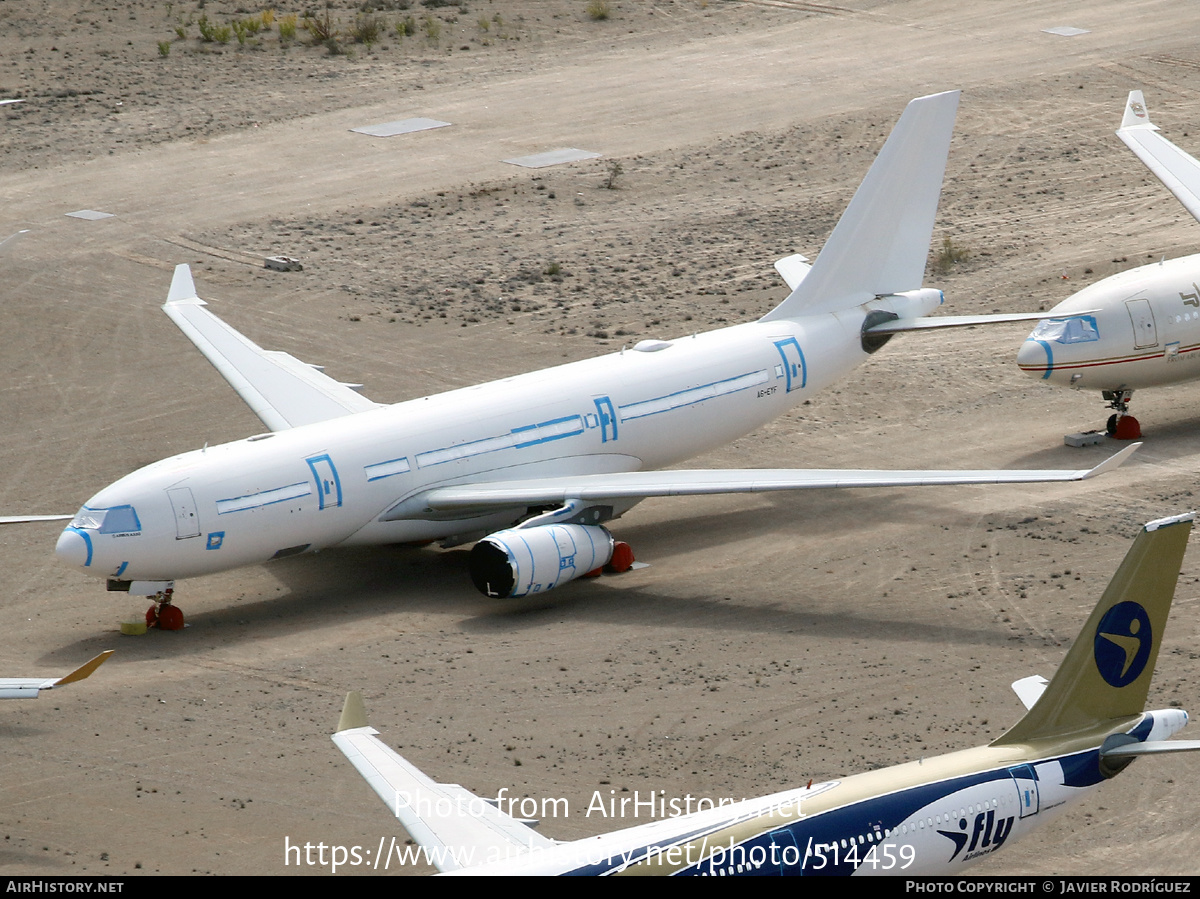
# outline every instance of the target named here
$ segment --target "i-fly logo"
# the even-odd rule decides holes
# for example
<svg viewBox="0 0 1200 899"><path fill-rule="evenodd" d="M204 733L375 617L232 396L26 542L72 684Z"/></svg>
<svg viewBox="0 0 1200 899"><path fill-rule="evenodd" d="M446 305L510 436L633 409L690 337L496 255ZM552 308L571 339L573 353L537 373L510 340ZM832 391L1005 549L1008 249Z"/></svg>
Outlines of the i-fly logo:
<svg viewBox="0 0 1200 899"><path fill-rule="evenodd" d="M1126 601L1113 606L1103 617L1097 628L1094 640L1094 658L1099 672L1106 682L1114 687L1123 687L1136 680L1143 671L1149 658L1153 641L1152 627L1148 615L1140 604L1132 601Z"/></svg>
<svg viewBox="0 0 1200 899"><path fill-rule="evenodd" d="M985 812L980 812L975 815L973 825L968 834L968 818L959 818L957 831L939 829L937 833L954 841L955 849L948 862L953 862L965 848L968 855L975 852L978 856L996 850L1004 843L1012 829L1015 817L1011 816L997 818L996 809L990 809Z"/></svg>

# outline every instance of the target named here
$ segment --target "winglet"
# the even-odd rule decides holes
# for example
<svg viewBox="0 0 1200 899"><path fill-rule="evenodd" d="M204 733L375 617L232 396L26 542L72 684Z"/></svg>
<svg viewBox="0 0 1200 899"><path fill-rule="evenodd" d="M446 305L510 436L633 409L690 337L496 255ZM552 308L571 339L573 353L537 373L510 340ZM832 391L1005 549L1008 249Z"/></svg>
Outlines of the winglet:
<svg viewBox="0 0 1200 899"><path fill-rule="evenodd" d="M188 300L197 299L197 293L192 276L189 264L180 264L176 266L167 299L167 304Z"/></svg>
<svg viewBox="0 0 1200 899"><path fill-rule="evenodd" d="M112 649L101 653L67 675L54 682L52 686L56 687L79 681L88 677L113 654Z"/></svg>
<svg viewBox="0 0 1200 899"><path fill-rule="evenodd" d="M1109 457L1083 475L1081 480L1089 479L1112 471L1124 464L1129 458L1134 453L1142 446L1142 442L1135 442Z"/></svg>
<svg viewBox="0 0 1200 899"><path fill-rule="evenodd" d="M1121 125L1121 131L1136 127L1146 130L1160 130L1150 120L1145 104L1142 90L1136 90L1129 93Z"/></svg>
<svg viewBox="0 0 1200 899"><path fill-rule="evenodd" d="M347 694L337 728L338 732L369 726L364 703L360 693L352 691Z"/></svg>

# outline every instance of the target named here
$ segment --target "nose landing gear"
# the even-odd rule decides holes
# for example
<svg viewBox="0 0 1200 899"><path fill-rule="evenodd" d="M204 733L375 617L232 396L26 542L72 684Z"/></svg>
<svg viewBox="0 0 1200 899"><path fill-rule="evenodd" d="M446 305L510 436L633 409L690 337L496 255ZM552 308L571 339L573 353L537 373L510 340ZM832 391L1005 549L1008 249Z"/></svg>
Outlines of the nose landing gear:
<svg viewBox="0 0 1200 899"><path fill-rule="evenodd" d="M162 630L178 630L184 627L184 616L181 610L172 603L173 588L166 588L153 596L154 604L146 612L146 621L147 627L157 627Z"/></svg>
<svg viewBox="0 0 1200 899"><path fill-rule="evenodd" d="M1103 390L1102 395L1107 402L1110 408L1116 411L1108 418L1107 431L1110 437L1119 440L1131 440L1140 439L1142 434L1138 420L1134 417L1128 414L1128 405L1132 396L1133 390Z"/></svg>

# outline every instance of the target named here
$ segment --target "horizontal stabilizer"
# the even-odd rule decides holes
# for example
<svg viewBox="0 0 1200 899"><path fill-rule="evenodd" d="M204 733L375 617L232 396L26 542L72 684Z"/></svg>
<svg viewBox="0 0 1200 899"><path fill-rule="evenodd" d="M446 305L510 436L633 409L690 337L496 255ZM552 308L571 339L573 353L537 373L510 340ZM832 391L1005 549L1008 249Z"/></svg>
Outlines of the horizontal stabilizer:
<svg viewBox="0 0 1200 899"><path fill-rule="evenodd" d="M458 785L437 783L377 738L378 731L368 726L361 696L351 692L346 699L338 732L333 735L333 741L401 822L412 838L423 849L426 859L440 871L452 871L557 845L495 806Z"/></svg>
<svg viewBox="0 0 1200 899"><path fill-rule="evenodd" d="M163 310L214 366L270 430L276 431L327 420L380 407L353 389L323 374L315 368L284 352L264 350L204 308L207 304L197 296L188 265L178 265Z"/></svg>
<svg viewBox="0 0 1200 899"><path fill-rule="evenodd" d="M959 99L958 90L912 99L897 123L810 270L781 304L761 319L767 321L850 309L878 297L921 288Z"/></svg>
<svg viewBox="0 0 1200 899"><path fill-rule="evenodd" d="M1030 313L919 317L882 322L867 329L867 333L896 333L913 331L962 327L977 325L989 325L1042 320L1063 317L1061 313L1046 312ZM1090 313L1071 313L1075 315Z"/></svg>
<svg viewBox="0 0 1200 899"><path fill-rule="evenodd" d="M1115 133L1146 166L1175 196L1196 219L1200 221L1200 162L1158 134L1158 128L1150 121L1141 91L1132 91L1128 97L1121 128Z"/></svg>
<svg viewBox="0 0 1200 899"><path fill-rule="evenodd" d="M1012 688L1027 710L1032 708L1045 690L1049 680L1039 675L1033 675L1013 682Z"/></svg>
<svg viewBox="0 0 1200 899"><path fill-rule="evenodd" d="M1112 470L1126 461L1140 445L1135 442L1091 469L1065 470L856 470L756 469L647 471L481 483L435 488L420 496L420 503L435 512L469 508L508 507L524 505L560 504L569 500L593 501L670 496L765 492L804 489L1018 483L1085 480ZM406 501L406 510L415 507Z"/></svg>
<svg viewBox="0 0 1200 899"><path fill-rule="evenodd" d="M777 260L774 264L775 268L791 290L795 289L806 276L812 267L807 257L800 254L794 254Z"/></svg>
<svg viewBox="0 0 1200 899"><path fill-rule="evenodd" d="M1200 751L1200 741L1174 741L1134 742L1101 750L1101 755L1106 758L1113 757L1131 757L1181 752Z"/></svg>

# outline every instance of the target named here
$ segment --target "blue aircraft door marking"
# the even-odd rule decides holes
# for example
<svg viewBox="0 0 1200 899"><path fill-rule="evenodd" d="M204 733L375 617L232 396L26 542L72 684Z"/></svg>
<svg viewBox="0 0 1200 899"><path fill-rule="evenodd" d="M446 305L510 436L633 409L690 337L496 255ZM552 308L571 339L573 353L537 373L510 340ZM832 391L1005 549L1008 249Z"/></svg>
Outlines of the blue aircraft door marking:
<svg viewBox="0 0 1200 899"><path fill-rule="evenodd" d="M773 341L783 361L786 378L786 392L805 387L807 379L807 373L805 357L795 337Z"/></svg>
<svg viewBox="0 0 1200 899"><path fill-rule="evenodd" d="M1020 802L1020 818L1023 819L1037 814L1040 808L1040 800L1036 772L1028 765L1020 765L1009 770L1018 791Z"/></svg>
<svg viewBox="0 0 1200 899"><path fill-rule="evenodd" d="M342 506L342 491L337 471L328 453L306 459L316 481L320 510Z"/></svg>
<svg viewBox="0 0 1200 899"><path fill-rule="evenodd" d="M596 407L602 431L602 443L609 443L611 430L611 440L615 442L618 438L618 426L613 404L608 396L594 398L594 402Z"/></svg>

